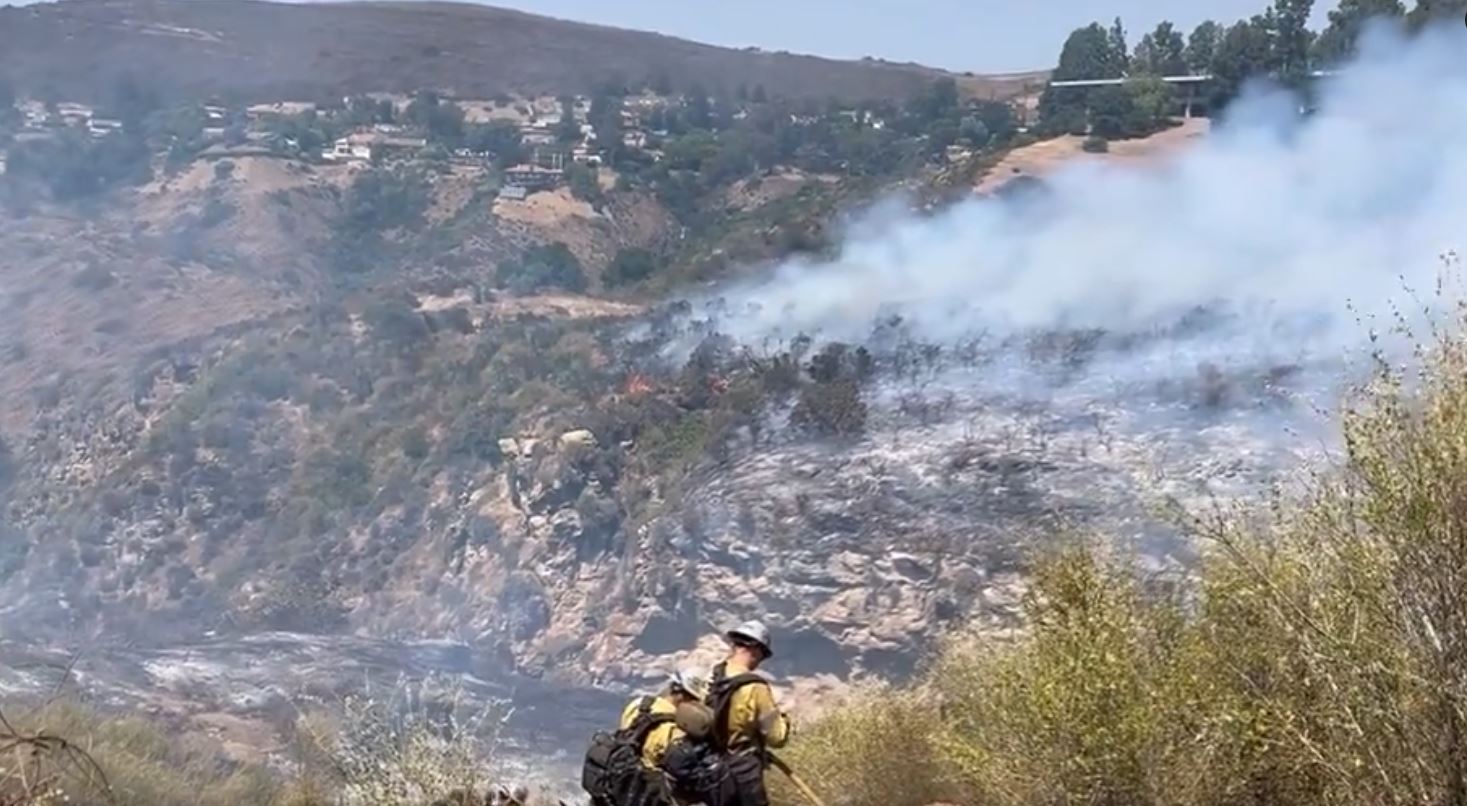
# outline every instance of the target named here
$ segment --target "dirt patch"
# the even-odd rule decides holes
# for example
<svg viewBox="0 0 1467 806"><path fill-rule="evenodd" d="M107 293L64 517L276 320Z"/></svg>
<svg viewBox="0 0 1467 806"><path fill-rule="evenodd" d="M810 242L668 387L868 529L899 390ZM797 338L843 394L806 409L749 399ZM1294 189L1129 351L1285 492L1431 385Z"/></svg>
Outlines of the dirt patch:
<svg viewBox="0 0 1467 806"><path fill-rule="evenodd" d="M1075 160L1084 159L1105 163L1138 165L1153 163L1169 159L1195 144L1210 131L1210 120L1202 118L1192 118L1178 126L1145 138L1110 142L1108 154L1090 154L1083 151L1084 137L1068 135L1040 142L1011 152L983 177L975 189L976 193L984 195L994 192L1009 182L1021 177L1041 179Z"/></svg>
<svg viewBox="0 0 1467 806"><path fill-rule="evenodd" d="M489 306L489 314L506 318L525 315L533 315L575 319L637 316L644 312L644 306L587 296L546 294L530 296L505 298L496 301Z"/></svg>
<svg viewBox="0 0 1467 806"><path fill-rule="evenodd" d="M535 193L522 200L497 200L493 209L495 215L506 220L539 228L553 228L564 224L571 219L592 219L601 217L590 204L575 198L567 187L554 190Z"/></svg>
<svg viewBox="0 0 1467 806"><path fill-rule="evenodd" d="M559 242L565 244L593 277L610 262L617 248L611 233L611 222L588 203L575 198L567 187L554 190L534 194L521 201L498 199L493 206L493 213L502 221L525 232L532 240L543 243Z"/></svg>
<svg viewBox="0 0 1467 806"><path fill-rule="evenodd" d="M218 745L227 757L236 762L257 764L267 762L281 742L275 729L263 719L254 719L238 715L219 712L205 712L191 717L191 724Z"/></svg>
<svg viewBox="0 0 1467 806"><path fill-rule="evenodd" d="M479 190L486 172L484 168L479 166L454 165L450 173L438 176L433 180L431 204L425 215L430 224L439 224L451 219L460 213L466 206L472 202Z"/></svg>
<svg viewBox="0 0 1467 806"><path fill-rule="evenodd" d="M520 112L521 107L528 110L530 102L518 96L511 96L510 102L502 105L489 100L461 100L458 105L464 110L466 122L473 124L483 124L495 121L507 121L520 124L529 123L529 116Z"/></svg>
<svg viewBox="0 0 1467 806"><path fill-rule="evenodd" d="M766 176L739 180L726 191L725 202L727 207L738 210L753 210L775 201L793 196L809 184L811 178L803 172L796 170L786 170Z"/></svg>

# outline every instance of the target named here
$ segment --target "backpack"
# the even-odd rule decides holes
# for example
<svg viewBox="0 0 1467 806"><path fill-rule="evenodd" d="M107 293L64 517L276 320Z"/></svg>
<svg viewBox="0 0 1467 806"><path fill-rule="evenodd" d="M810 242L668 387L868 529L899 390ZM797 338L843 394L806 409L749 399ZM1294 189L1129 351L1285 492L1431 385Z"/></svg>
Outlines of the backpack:
<svg viewBox="0 0 1467 806"><path fill-rule="evenodd" d="M619 802L635 787L642 769L641 758L642 748L650 732L660 725L674 721L673 714L653 714L651 710L654 697L642 697L636 717L629 726L613 733L601 732L594 734L583 764L582 787L597 802Z"/></svg>
<svg viewBox="0 0 1467 806"><path fill-rule="evenodd" d="M671 746L664 757L662 769L667 779L671 793L678 802L685 803L719 804L725 802L727 789L730 779L725 757L715 749L710 741L696 741L685 737Z"/></svg>
<svg viewBox="0 0 1467 806"><path fill-rule="evenodd" d="M726 752L731 738L728 734L728 715L734 693L748 684L767 682L762 676L753 672L747 672L730 677L726 676L726 664L720 664L714 668L713 677L706 703L715 715L714 727L711 738L715 747L721 752Z"/></svg>

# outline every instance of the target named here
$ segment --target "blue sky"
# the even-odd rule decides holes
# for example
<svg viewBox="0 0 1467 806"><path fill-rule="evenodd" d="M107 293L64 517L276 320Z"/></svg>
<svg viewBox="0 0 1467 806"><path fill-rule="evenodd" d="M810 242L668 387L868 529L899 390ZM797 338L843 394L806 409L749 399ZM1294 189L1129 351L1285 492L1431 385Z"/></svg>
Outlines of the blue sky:
<svg viewBox="0 0 1467 806"><path fill-rule="evenodd" d="M1188 31L1206 17L1228 22L1262 11L1271 0L693 0L497 0L489 3L562 18L665 33L714 44L756 47L856 59L868 55L953 69L994 72L1052 67L1067 32L1092 20L1123 18L1132 42L1166 18ZM1336 0L1316 0L1316 24L1320 24Z"/></svg>

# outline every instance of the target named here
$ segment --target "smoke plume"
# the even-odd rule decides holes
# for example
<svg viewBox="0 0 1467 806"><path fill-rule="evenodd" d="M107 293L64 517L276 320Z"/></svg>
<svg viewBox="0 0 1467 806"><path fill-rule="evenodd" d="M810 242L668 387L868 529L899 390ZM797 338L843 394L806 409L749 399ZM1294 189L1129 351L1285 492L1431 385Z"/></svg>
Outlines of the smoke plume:
<svg viewBox="0 0 1467 806"><path fill-rule="evenodd" d="M1049 193L1033 200L987 198L965 202L934 216L893 222L870 217L853 225L839 257L831 262L790 261L759 281L723 290L716 320L718 329L746 343L801 334L860 342L878 319L899 314L924 339L948 344L966 334L1084 328L1131 332L1170 325L1197 308L1228 312L1227 338L1194 345L1223 357L1264 352L1274 359L1322 349L1335 353L1366 335L1355 316L1387 315L1406 287L1429 289L1436 279L1441 254L1464 243L1467 211L1467 31L1451 27L1407 40L1383 30L1371 32L1357 61L1320 84L1313 114L1301 115L1295 97L1255 86L1230 109L1228 122L1180 157L1149 169L1121 168L1084 160L1048 178Z"/></svg>

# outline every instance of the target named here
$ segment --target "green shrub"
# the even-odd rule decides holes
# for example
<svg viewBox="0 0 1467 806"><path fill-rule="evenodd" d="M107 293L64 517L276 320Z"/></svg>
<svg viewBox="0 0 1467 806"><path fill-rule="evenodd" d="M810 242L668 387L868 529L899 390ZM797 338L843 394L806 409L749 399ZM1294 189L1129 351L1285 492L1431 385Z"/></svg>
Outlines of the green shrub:
<svg viewBox="0 0 1467 806"><path fill-rule="evenodd" d="M518 259L501 263L496 272L496 282L515 293L526 294L553 288L579 293L585 291L587 282L584 270L580 262L564 243L556 243L529 248Z"/></svg>
<svg viewBox="0 0 1467 806"><path fill-rule="evenodd" d="M375 300L365 308L363 319L371 329L374 336L398 348L411 349L428 340L431 334L426 319L409 302L398 297L388 297Z"/></svg>
<svg viewBox="0 0 1467 806"><path fill-rule="evenodd" d="M401 448L404 456L415 461L421 461L429 455L432 445L425 430L421 427L412 427L403 433L401 440Z"/></svg>
<svg viewBox="0 0 1467 806"><path fill-rule="evenodd" d="M94 292L100 291L110 287L116 283L116 277L104 267L97 265L91 265L74 276L71 281L74 287Z"/></svg>
<svg viewBox="0 0 1467 806"><path fill-rule="evenodd" d="M1155 803L1166 773L1166 742L1178 728L1172 670L1181 666L1185 642L1178 639L1176 612L1164 603L1148 600L1129 567L1087 548L1066 550L1037 564L1023 611L1030 632L1014 646L976 638L960 641L950 648L933 671L933 683L950 714L938 740L957 777L987 802L1010 804L1065 802L1130 804Z"/></svg>
<svg viewBox="0 0 1467 806"><path fill-rule="evenodd" d="M0 435L0 489L7 487L14 479L18 473L20 465L8 442Z"/></svg>
<svg viewBox="0 0 1467 806"><path fill-rule="evenodd" d="M589 166L577 164L568 169L566 173L568 183L574 197L598 207L605 201L599 182L596 170Z"/></svg>
<svg viewBox="0 0 1467 806"><path fill-rule="evenodd" d="M649 277L656 271L657 263L655 256L648 250L637 248L620 249L604 274L604 283L609 287L623 286L639 282Z"/></svg>
<svg viewBox="0 0 1467 806"><path fill-rule="evenodd" d="M141 138L125 132L117 132L95 141L83 131L68 130L53 138L17 143L9 150L7 177L42 184L57 201L70 201L92 196L118 186L142 184L151 178L151 155L146 144Z"/></svg>
<svg viewBox="0 0 1467 806"><path fill-rule="evenodd" d="M361 458L342 451L327 448L319 450L306 456L296 470L295 486L304 497L332 509L346 509L363 505L371 498L371 492L368 488L371 478L371 469Z"/></svg>
<svg viewBox="0 0 1467 806"><path fill-rule="evenodd" d="M340 226L351 233L360 233L414 227L420 224L429 204L430 198L427 185L419 173L406 169L375 169L358 174L345 194Z"/></svg>
<svg viewBox="0 0 1467 806"><path fill-rule="evenodd" d="M791 425L817 435L828 436L858 436L865 431L867 408L860 395L860 389L854 381L841 380L829 383L811 383L801 389L796 405L791 414Z"/></svg>

